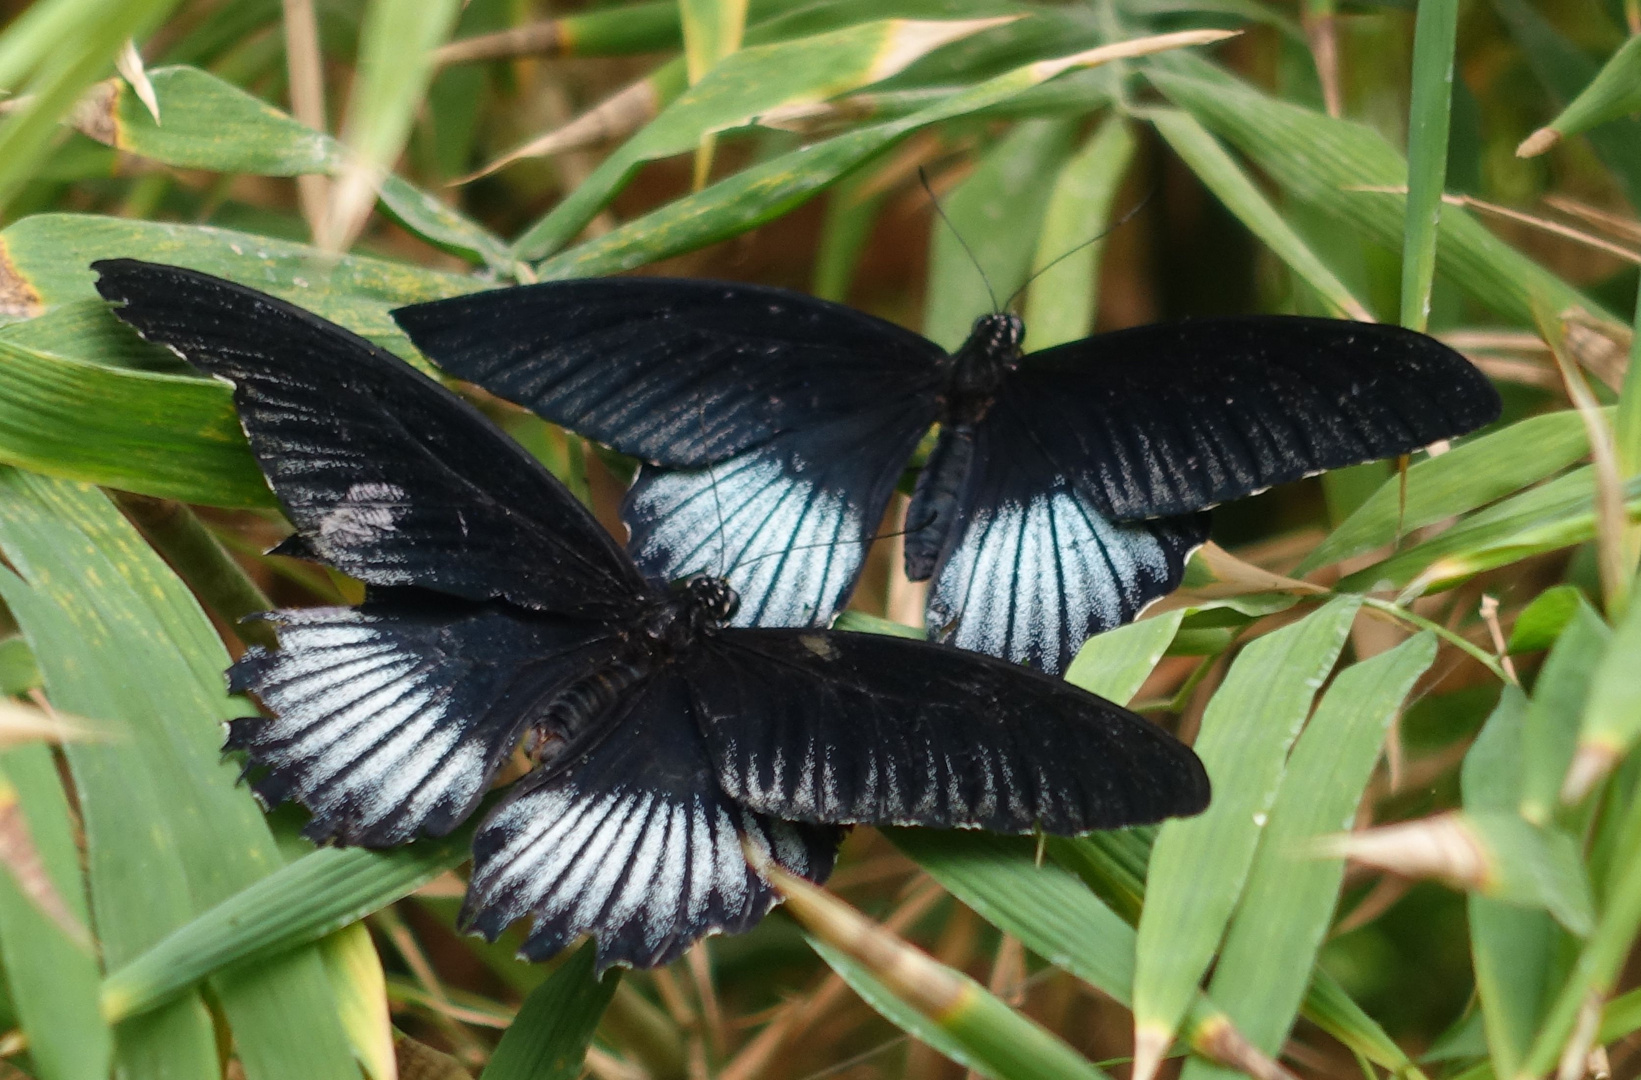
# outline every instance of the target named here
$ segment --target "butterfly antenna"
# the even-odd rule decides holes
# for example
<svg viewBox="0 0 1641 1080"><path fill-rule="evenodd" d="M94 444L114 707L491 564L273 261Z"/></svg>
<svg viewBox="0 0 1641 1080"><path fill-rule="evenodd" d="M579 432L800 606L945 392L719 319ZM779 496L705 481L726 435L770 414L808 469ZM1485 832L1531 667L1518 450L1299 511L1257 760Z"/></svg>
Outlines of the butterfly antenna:
<svg viewBox="0 0 1641 1080"><path fill-rule="evenodd" d="M996 294L987 274L975 254L942 207L928 179L925 169L920 166L918 172L920 183L928 195L936 213L950 230L977 271L987 292L994 312L1004 310L998 306Z"/></svg>
<svg viewBox="0 0 1641 1080"><path fill-rule="evenodd" d="M725 537L725 520L715 474L715 462L706 466L711 487L717 520L718 549L720 569L716 576L720 579L725 579L733 568L726 568L727 558L727 549ZM707 443L704 406L697 408L697 418L703 444Z"/></svg>
<svg viewBox="0 0 1641 1080"><path fill-rule="evenodd" d="M1033 272L1010 296L1004 306L1005 310L1035 281L1061 262L1080 251L1100 241L1124 225L1142 210L1156 194L1160 185L1154 183L1150 190L1136 203L1120 217L1098 233L1059 255L1042 267Z"/></svg>
<svg viewBox="0 0 1641 1080"><path fill-rule="evenodd" d="M901 529L877 534L858 540L835 540L796 545L762 553L737 562L727 573L765 559L788 554L792 552L820 548L843 546L854 544L868 545L882 539L887 539L907 535L920 531L934 522L936 518L932 515L915 525L910 525Z"/></svg>

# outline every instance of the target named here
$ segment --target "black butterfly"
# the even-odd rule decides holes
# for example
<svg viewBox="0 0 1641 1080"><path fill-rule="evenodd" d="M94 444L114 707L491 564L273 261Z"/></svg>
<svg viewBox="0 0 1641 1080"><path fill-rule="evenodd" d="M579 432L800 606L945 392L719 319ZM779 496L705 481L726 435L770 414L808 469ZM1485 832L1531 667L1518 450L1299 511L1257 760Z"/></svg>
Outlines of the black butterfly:
<svg viewBox="0 0 1641 1080"><path fill-rule="evenodd" d="M742 836L788 870L818 881L827 877L844 824L879 823L1073 833L1199 812L1208 802L1208 781L1196 756L1161 730L1099 697L1009 664L930 643L814 629L724 629L737 598L723 580L696 575L667 589L647 581L599 524L539 463L467 404L389 353L312 314L261 293L199 272L123 259L97 262L99 292L144 336L230 383L249 442L297 533L278 550L319 560L368 583L363 606L275 611L279 650L253 649L230 670L234 690L255 692L277 716L233 721L227 747L247 752L255 790L269 805L294 798L313 813L305 833L315 840L382 847L450 831L469 814L521 741L536 764L479 827L463 921L492 939L515 918L535 917L524 954L541 959L585 932L598 938L600 963L663 964L705 933L747 929L775 902L769 884L742 858Z"/></svg>
<svg viewBox="0 0 1641 1080"><path fill-rule="evenodd" d="M774 288L696 280L619 278L554 282L490 291L403 308L393 314L417 346L449 372L645 462L623 507L635 560L645 573L668 579L721 567L743 600L736 625L825 625L847 597L906 461L933 422L941 429L907 511L906 572L912 581L934 578L925 620L931 633L960 646L1059 672L1088 635L1122 624L1179 583L1185 559L1207 537L1207 507L1316 472L1401 453L1475 429L1497 417L1500 399L1485 378L1460 356L1429 337L1392 326L1281 315L1209 319L1109 333L1022 356L1023 323L1010 313L985 316L953 355L915 333L846 307Z"/></svg>

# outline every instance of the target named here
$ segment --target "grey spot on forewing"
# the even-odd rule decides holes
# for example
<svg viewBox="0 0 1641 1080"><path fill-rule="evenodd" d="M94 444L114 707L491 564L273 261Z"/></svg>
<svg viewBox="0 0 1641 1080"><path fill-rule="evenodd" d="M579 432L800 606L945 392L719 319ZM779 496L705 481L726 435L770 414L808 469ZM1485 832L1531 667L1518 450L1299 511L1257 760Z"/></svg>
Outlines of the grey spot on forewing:
<svg viewBox="0 0 1641 1080"><path fill-rule="evenodd" d="M322 517L318 526L319 538L325 542L344 545L368 543L395 529L394 509L406 500L406 492L396 485L377 482L352 484L341 502Z"/></svg>
<svg viewBox="0 0 1641 1080"><path fill-rule="evenodd" d="M808 651L825 660L836 660L839 654L836 649L826 637L819 635L806 635L799 636L799 641Z"/></svg>

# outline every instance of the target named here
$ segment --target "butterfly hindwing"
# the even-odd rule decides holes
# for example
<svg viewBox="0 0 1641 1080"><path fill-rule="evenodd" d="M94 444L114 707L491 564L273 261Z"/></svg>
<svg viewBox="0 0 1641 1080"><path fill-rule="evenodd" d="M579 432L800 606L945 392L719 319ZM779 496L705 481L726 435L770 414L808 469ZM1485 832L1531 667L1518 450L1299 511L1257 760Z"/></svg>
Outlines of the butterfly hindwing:
<svg viewBox="0 0 1641 1080"><path fill-rule="evenodd" d="M723 460L787 432L853 416L888 402L934 401L943 351L923 337L848 307L782 289L735 283L659 278L609 278L554 282L482 292L399 309L393 315L419 348L449 372L625 453L669 467L693 468Z"/></svg>
<svg viewBox="0 0 1641 1080"><path fill-rule="evenodd" d="M692 471L642 467L622 509L631 533L629 549L641 570L654 579L676 580L699 572L726 577L741 597L734 625L798 626L827 624L851 591L905 461L933 416L914 402L884 404L850 418L786 434L721 463ZM839 452L838 447L872 446L870 453Z"/></svg>
<svg viewBox="0 0 1641 1080"><path fill-rule="evenodd" d="M416 585L475 600L503 597L530 607L564 610L623 601L644 586L618 545L533 458L463 401L392 355L334 324L265 294L195 271L122 259L96 263L102 296L122 304L114 311L150 341L170 346L199 370L231 381L242 425L266 476L301 536L300 549L374 586Z"/></svg>
<svg viewBox="0 0 1641 1080"><path fill-rule="evenodd" d="M1205 319L1137 328L1097 336L1028 355L999 390L996 404L1028 419L1032 438L1074 473L1099 512L1119 522L1188 513L1325 470L1407 453L1439 440L1465 434L1497 418L1501 402L1487 379L1460 355L1427 335L1388 325L1292 316L1249 316Z"/></svg>
<svg viewBox="0 0 1641 1080"><path fill-rule="evenodd" d="M969 469L958 500L960 511L946 549L935 569L926 610L926 626L935 639L1052 673L1062 672L1088 636L1131 622L1148 603L1178 587L1188 555L1208 538L1207 513L1121 523L1105 516L1071 464L1052 458L1034 436L1034 418L1019 415L1011 400L999 401L975 431Z"/></svg>
<svg viewBox="0 0 1641 1080"><path fill-rule="evenodd" d="M533 917L522 954L545 959L584 933L596 938L600 969L615 962L645 967L668 963L706 933L746 931L777 902L772 888L745 860L740 842L743 835L787 869L819 883L829 874L841 832L836 827L779 821L745 808L724 796L694 721L689 693L677 675L665 674L634 690L617 725L569 768L546 771L523 779L482 825L474 843L474 869L461 922L492 940L516 918Z"/></svg>
<svg viewBox="0 0 1641 1080"><path fill-rule="evenodd" d="M277 715L233 720L227 748L247 752L254 791L269 805L295 799L313 813L304 833L311 839L384 848L422 835L444 835L466 818L529 723L559 688L590 665L609 661L617 646L598 624L519 611L496 604L473 604L415 590L385 590L358 608L314 608L279 611L268 616L279 629L279 650L251 649L229 672L235 692L253 692Z"/></svg>
<svg viewBox="0 0 1641 1080"><path fill-rule="evenodd" d="M1039 827L1054 833L1073 833L1154 821L1197 812L1208 802L1208 780L1196 756L1164 731L1119 707L1061 681L991 658L906 639L820 630L722 630L697 647L684 669L723 789L735 800L760 812L797 821L973 827L1018 834Z"/></svg>

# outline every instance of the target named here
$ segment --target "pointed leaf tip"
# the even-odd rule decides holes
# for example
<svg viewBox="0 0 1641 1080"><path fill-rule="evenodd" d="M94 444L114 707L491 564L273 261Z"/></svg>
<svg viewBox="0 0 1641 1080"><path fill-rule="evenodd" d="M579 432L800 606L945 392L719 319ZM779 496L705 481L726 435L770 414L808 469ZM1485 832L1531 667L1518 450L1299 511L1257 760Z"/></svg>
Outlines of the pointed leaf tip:
<svg viewBox="0 0 1641 1080"><path fill-rule="evenodd" d="M1530 158L1543 154L1558 144L1562 137L1560 132L1550 127L1544 127L1533 132L1519 144L1515 152L1517 158Z"/></svg>

